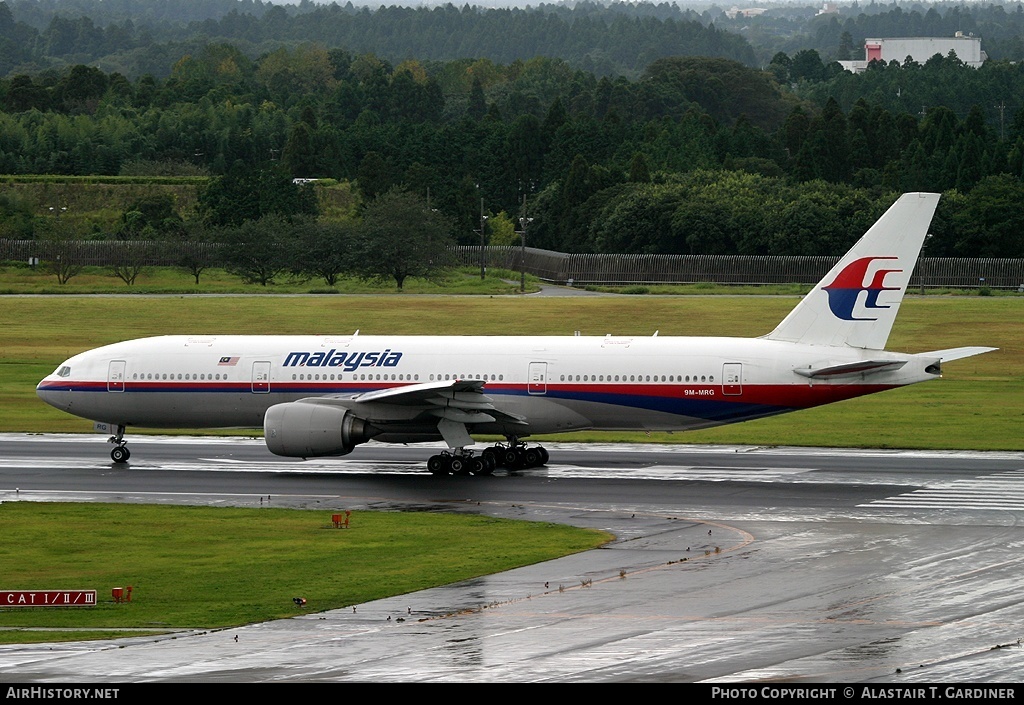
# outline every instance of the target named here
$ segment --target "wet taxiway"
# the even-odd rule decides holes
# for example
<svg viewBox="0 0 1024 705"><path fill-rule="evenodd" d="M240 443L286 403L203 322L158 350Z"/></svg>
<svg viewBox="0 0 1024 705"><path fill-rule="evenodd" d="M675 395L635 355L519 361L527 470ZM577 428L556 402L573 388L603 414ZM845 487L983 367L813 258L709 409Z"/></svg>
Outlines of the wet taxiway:
<svg viewBox="0 0 1024 705"><path fill-rule="evenodd" d="M0 647L0 682L269 682L306 681L413 682L771 682L1017 683L1024 668L1024 607L1019 599L1024 537L1024 455L782 449L547 445L553 458L547 468L510 475L434 478L423 472L424 447L392 448L371 444L340 460L306 462L275 459L255 440L133 437L131 465L113 466L102 440L94 437L0 435L0 501L75 500L292 506L318 510L412 507L555 521L606 529L618 538L602 549L471 581L338 610L234 629L118 639L114 641Z"/></svg>

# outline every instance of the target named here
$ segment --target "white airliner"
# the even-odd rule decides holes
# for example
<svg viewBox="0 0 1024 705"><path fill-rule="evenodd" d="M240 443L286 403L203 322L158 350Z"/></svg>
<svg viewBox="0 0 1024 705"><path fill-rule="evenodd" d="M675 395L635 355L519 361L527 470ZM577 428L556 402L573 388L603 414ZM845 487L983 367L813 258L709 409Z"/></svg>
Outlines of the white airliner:
<svg viewBox="0 0 1024 705"><path fill-rule="evenodd" d="M371 439L387 442L445 441L449 449L427 460L430 472L488 474L497 466L530 467L548 462L544 447L528 447L520 440L528 436L590 429L664 431L709 427L790 412L937 378L942 363L994 350L988 347L966 347L915 354L887 352L884 348L940 195L912 192L901 197L771 333L759 338L639 336L361 336L162 336L121 342L77 354L40 382L36 393L51 406L114 428L112 459L119 464L130 458L123 435L127 427L264 427L267 448L277 455L302 458L344 455ZM501 435L508 441L474 454L472 434Z"/></svg>

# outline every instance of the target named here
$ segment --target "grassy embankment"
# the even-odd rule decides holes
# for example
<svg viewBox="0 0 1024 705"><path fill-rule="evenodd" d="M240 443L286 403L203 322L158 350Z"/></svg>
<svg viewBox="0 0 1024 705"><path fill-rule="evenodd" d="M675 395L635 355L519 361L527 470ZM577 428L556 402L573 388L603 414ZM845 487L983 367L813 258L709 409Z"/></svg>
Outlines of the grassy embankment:
<svg viewBox="0 0 1024 705"><path fill-rule="evenodd" d="M178 507L126 504L3 502L0 507L0 589L96 589L96 607L56 608L0 608L0 644L109 638L141 632L222 628L344 607L502 571L593 548L612 538L607 533L547 523L505 520L490 517L434 513L352 512L348 529L333 528L330 508L314 511L264 508ZM112 587L133 586L131 603L113 603ZM395 615L411 620L425 617L421 613ZM303 607L293 603L294 596L308 600Z"/></svg>

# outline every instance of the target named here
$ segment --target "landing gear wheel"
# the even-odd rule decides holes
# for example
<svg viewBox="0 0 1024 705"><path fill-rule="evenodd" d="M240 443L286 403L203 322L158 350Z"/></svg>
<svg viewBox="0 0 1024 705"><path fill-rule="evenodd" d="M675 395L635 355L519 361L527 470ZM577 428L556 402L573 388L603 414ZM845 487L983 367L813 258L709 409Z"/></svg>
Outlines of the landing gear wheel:
<svg viewBox="0 0 1024 705"><path fill-rule="evenodd" d="M116 463L126 463L130 457L130 451L124 446L116 446L111 452L111 458Z"/></svg>
<svg viewBox="0 0 1024 705"><path fill-rule="evenodd" d="M462 458L454 457L450 461L450 469L453 474L457 475L468 474L465 466L465 462Z"/></svg>
<svg viewBox="0 0 1024 705"><path fill-rule="evenodd" d="M521 457L517 449L509 448L504 451L501 457L502 463L506 468L517 468Z"/></svg>
<svg viewBox="0 0 1024 705"><path fill-rule="evenodd" d="M485 465L489 465L492 471L500 465L501 457L501 448L489 447L482 451L481 456L485 460Z"/></svg>
<svg viewBox="0 0 1024 705"><path fill-rule="evenodd" d="M483 458L478 455L467 460L466 467L471 475L483 475L486 464Z"/></svg>
<svg viewBox="0 0 1024 705"><path fill-rule="evenodd" d="M427 468L433 475L448 475L449 470L447 458L441 455L434 455L429 458L427 462Z"/></svg>

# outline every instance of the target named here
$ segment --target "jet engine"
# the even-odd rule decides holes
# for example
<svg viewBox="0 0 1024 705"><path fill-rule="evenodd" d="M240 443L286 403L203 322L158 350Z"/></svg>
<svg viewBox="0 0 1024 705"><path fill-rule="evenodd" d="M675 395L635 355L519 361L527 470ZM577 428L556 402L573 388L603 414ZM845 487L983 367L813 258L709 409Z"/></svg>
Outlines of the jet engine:
<svg viewBox="0 0 1024 705"><path fill-rule="evenodd" d="M355 446L368 441L380 432L363 419L357 417L348 409L334 405L305 401L298 401L270 406L264 417L265 442L269 450L279 456L294 457L341 456L351 452Z"/></svg>

